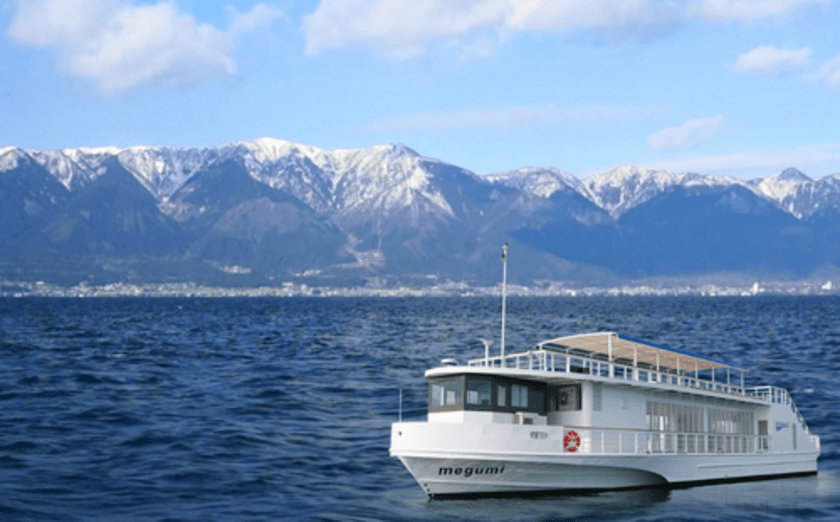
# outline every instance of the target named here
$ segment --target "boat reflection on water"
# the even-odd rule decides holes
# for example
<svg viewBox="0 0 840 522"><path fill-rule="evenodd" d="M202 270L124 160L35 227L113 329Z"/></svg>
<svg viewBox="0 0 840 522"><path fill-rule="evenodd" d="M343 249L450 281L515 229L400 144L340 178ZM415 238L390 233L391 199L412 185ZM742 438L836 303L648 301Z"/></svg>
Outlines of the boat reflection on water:
<svg viewBox="0 0 840 522"><path fill-rule="evenodd" d="M509 498L455 499L437 500L431 497L427 503L427 511L436 518L442 520L472 519L477 510L484 514L493 513L492 520L539 520L559 518L566 519L588 519L593 517L642 516L651 512L658 506L669 501L672 494L671 490L664 488L645 488L633 490L570 495L561 493L527 496L518 495Z"/></svg>
<svg viewBox="0 0 840 522"><path fill-rule="evenodd" d="M524 497L447 500L427 499L425 509L433 519L455 521L476 519L476 513L482 513L482 519L495 521L596 519L601 520L618 519L627 520L655 518L659 519L748 520L765 520L772 517L794 519L807 514L814 519L832 520L840 501L840 471L831 471L809 476L772 481L743 482L677 489L653 488L623 491L607 491L583 495L555 495Z"/></svg>

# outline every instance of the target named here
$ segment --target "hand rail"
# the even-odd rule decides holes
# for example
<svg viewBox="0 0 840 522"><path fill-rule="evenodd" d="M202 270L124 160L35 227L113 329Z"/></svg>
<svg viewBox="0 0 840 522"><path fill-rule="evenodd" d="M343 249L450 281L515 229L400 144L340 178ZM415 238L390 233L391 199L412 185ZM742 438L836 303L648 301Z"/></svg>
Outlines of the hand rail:
<svg viewBox="0 0 840 522"><path fill-rule="evenodd" d="M631 380L654 383L667 384L747 397L748 388L714 381L673 371L659 371L655 369L614 361L609 361L580 354L542 349L533 349L528 351L469 360L467 366L536 370L541 371L581 373L622 380ZM754 394L752 398L764 399Z"/></svg>
<svg viewBox="0 0 840 522"><path fill-rule="evenodd" d="M573 426L562 426L563 451L568 454L735 454L764 453L772 451L772 435L729 434L706 432L671 432L650 430L615 428L604 428Z"/></svg>

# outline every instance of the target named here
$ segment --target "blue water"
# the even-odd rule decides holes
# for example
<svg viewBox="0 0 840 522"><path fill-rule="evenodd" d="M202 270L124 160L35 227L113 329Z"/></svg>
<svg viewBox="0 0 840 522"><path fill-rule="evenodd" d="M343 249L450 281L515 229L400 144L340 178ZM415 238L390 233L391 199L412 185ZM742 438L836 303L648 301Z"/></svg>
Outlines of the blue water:
<svg viewBox="0 0 840 522"><path fill-rule="evenodd" d="M400 389L404 419L422 419L427 404L423 372L444 357L468 358L484 356L480 337L498 338L500 302L485 298L363 299L0 299L0 520L94 521L99 520L449 520L535 521L568 519L623 520L835 520L840 518L840 322L840 299L829 297L683 298L513 298L508 300L508 351L554 336L606 329L712 357L749 369L747 384L774 384L788 388L812 430L823 438L819 476L665 491L620 492L575 497L430 501L398 461L388 456L389 426L398 417Z"/></svg>

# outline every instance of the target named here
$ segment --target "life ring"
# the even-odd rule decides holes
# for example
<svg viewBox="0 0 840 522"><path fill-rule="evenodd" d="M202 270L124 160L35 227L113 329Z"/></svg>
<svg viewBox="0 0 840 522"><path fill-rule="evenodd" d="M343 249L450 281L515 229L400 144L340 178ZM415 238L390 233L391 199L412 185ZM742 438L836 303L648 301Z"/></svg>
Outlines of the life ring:
<svg viewBox="0 0 840 522"><path fill-rule="evenodd" d="M569 431L564 438L564 448L569 452L576 452L579 448L581 443L581 439L575 431Z"/></svg>

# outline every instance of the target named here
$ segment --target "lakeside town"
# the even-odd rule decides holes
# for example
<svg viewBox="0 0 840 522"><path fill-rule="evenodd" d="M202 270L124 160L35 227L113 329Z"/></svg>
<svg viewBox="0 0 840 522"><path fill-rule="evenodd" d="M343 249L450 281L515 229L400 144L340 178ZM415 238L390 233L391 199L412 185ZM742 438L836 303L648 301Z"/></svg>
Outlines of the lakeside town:
<svg viewBox="0 0 840 522"><path fill-rule="evenodd" d="M366 285L349 287L317 286L293 282L253 287L220 287L189 282L151 283L138 284L121 282L98 285L92 285L83 282L72 286L62 286L41 281L27 282L0 280L0 297L11 298L42 297L69 298L124 297L185 297L189 298L234 297L475 297L500 296L502 292L501 284L490 286L473 286L463 282L446 281L426 286L409 286L373 278ZM653 281L641 281L606 287L574 286L564 282L550 281L540 282L532 286L507 284L507 296L536 297L647 296L694 296L721 297L771 295L807 296L812 295L840 295L837 285L830 281L755 281L749 284L728 283Z"/></svg>

